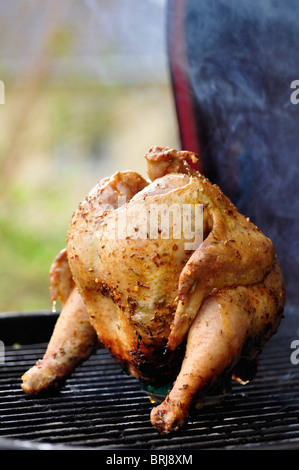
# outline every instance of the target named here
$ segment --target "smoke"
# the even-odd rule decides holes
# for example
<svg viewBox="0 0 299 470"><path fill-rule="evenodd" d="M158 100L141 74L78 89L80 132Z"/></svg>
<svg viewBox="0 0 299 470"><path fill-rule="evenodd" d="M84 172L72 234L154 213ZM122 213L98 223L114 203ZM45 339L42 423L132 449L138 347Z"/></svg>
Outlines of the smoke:
<svg viewBox="0 0 299 470"><path fill-rule="evenodd" d="M203 156L205 174L229 196L242 212L261 228L273 240L287 284L287 299L292 304L299 305L298 289L299 257L299 135L298 130L299 106L293 105L290 99L292 91L290 87L293 80L299 79L298 56L297 48L299 43L299 3L293 0L287 2L272 0L247 0L225 2L220 0L202 1L186 0L186 35L192 92L196 98L197 111L204 135Z"/></svg>
<svg viewBox="0 0 299 470"><path fill-rule="evenodd" d="M93 70L106 84L121 83L129 84L166 82L168 78L166 66L167 64L165 38L165 0L122 0L111 0L107 2L100 0L84 0L90 15L89 35L92 44L97 44L97 48L102 57L97 56L91 66Z"/></svg>

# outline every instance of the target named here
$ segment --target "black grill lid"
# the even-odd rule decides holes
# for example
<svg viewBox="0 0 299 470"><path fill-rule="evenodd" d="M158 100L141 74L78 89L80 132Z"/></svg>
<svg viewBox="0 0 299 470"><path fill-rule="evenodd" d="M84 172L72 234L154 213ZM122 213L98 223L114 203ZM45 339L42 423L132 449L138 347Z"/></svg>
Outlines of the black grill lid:
<svg viewBox="0 0 299 470"><path fill-rule="evenodd" d="M298 313L288 312L278 333L269 342L263 352L256 377L249 385L234 384L232 390L221 403L194 412L185 428L172 436L161 436L150 423L149 416L152 406L148 396L141 391L137 380L122 373L119 367L104 349L98 351L76 369L60 390L33 397L25 395L20 387L22 374L42 356L57 316L46 311L26 314L4 314L0 317L1 339L5 344L5 363L0 365L0 449L66 449L70 448L111 450L118 449L169 451L177 449L226 449L299 448L299 365L291 363L291 342L296 339Z"/></svg>
<svg viewBox="0 0 299 470"><path fill-rule="evenodd" d="M167 0L167 39L170 70L182 149L199 152L201 163L201 172L214 183L218 184L226 196L272 240L285 278L288 301L299 307L298 282L299 260L298 240L299 236L298 201L299 197L298 130L298 105L291 103L292 92L299 93L290 85L298 79L299 4L297 0L280 1L242 0L212 0Z"/></svg>

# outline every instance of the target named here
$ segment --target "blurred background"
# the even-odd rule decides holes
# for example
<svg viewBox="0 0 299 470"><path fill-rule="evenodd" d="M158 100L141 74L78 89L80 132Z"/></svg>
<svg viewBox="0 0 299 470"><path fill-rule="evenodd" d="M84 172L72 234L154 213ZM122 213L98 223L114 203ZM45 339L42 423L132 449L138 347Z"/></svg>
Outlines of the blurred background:
<svg viewBox="0 0 299 470"><path fill-rule="evenodd" d="M152 145L180 146L167 61L165 0L74 0L70 1L46 0L42 2L35 0L0 0L0 79L5 83L5 103L0 106L0 311L50 310L48 273L52 260L65 245L70 219L79 202L100 179L120 170L133 169L146 176L144 155Z"/></svg>

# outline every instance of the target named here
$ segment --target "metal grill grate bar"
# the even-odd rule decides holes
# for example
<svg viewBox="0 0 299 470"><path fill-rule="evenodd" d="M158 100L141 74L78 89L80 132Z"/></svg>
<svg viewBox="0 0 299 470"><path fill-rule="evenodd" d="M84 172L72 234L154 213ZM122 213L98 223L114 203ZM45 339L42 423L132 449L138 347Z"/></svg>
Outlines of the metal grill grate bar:
<svg viewBox="0 0 299 470"><path fill-rule="evenodd" d="M100 350L79 367L65 383L62 389L43 396L27 397L20 387L20 376L42 356L46 347L46 343L41 343L21 346L20 348L8 347L5 352L5 365L0 367L0 438L29 440L36 443L45 442L55 445L64 444L102 449L180 449L241 448L288 444L293 443L296 448L299 442L299 397L297 393L299 382L299 369L290 363L290 337L278 336L269 342L262 356L257 375L254 381L245 387L235 383L231 393L226 396L222 402L212 407L206 407L197 412L192 413L188 425L180 432L171 436L160 436L150 423L149 417L152 406L147 396L141 392L138 382L133 378L121 373L120 369L106 350Z"/></svg>

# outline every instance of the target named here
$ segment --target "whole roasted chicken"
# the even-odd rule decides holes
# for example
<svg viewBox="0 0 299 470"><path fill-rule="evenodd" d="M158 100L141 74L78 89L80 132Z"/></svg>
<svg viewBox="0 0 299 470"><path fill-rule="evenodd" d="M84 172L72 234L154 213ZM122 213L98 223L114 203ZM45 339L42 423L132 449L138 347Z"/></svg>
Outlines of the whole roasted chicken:
<svg viewBox="0 0 299 470"><path fill-rule="evenodd" d="M98 344L105 346L127 373L131 374L153 390L168 386L168 393L163 401L151 410L151 423L163 434L182 428L194 403L207 395L226 377L245 382L254 377L258 358L266 341L276 332L282 317L285 298L284 282L272 242L257 227L241 214L219 188L194 169L197 158L193 153L155 146L145 156L147 160L149 181L132 171L119 172L101 181L95 186L73 214L67 237L67 248L59 253L50 268L50 287L52 302L61 299L62 309L44 357L32 368L23 375L22 389L31 395L57 384L71 373L78 363L88 357ZM168 227L164 222L163 213L171 208ZM187 231L182 221L189 224ZM201 211L190 210L200 207Z"/></svg>

